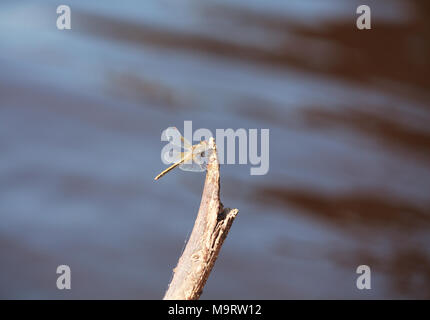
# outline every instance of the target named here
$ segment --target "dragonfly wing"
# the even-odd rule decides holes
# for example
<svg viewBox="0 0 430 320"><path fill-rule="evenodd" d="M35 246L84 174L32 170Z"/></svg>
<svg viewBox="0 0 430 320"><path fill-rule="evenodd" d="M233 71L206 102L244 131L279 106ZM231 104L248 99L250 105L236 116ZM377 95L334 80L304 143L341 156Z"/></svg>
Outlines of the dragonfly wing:
<svg viewBox="0 0 430 320"><path fill-rule="evenodd" d="M186 139L181 135L180 137L182 144L183 142L183 147L186 149L192 149L192 144Z"/></svg>
<svg viewBox="0 0 430 320"><path fill-rule="evenodd" d="M168 141L173 145L182 148L187 149L191 149L192 147L191 143L182 136L179 130L175 127L169 127L162 132L162 140L164 141Z"/></svg>
<svg viewBox="0 0 430 320"><path fill-rule="evenodd" d="M179 166L180 169L186 171L201 172L206 170L206 163L200 164L193 162L191 163L184 163Z"/></svg>
<svg viewBox="0 0 430 320"><path fill-rule="evenodd" d="M210 150L207 148L203 148L199 147L194 150L192 159L188 156L185 162L180 165L180 169L184 170L185 171L196 171L198 172L205 171L207 167L208 158L209 152Z"/></svg>
<svg viewBox="0 0 430 320"><path fill-rule="evenodd" d="M170 163L174 163L179 161L183 158L184 154L184 152L181 152L181 148L177 146L172 145L169 151L163 153L163 159L166 164Z"/></svg>

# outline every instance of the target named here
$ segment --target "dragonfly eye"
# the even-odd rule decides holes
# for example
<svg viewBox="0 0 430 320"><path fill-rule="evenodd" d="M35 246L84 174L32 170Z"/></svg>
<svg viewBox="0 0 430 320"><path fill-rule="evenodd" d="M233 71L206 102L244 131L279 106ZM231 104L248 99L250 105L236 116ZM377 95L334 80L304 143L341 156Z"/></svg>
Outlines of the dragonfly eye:
<svg viewBox="0 0 430 320"><path fill-rule="evenodd" d="M205 156L205 152L204 151L200 153L200 156L203 157Z"/></svg>

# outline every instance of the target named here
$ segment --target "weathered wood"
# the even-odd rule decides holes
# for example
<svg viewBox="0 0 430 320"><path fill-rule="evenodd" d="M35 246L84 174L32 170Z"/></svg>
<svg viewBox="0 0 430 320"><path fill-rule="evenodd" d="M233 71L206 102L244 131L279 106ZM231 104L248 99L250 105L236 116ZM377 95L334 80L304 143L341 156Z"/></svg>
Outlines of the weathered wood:
<svg viewBox="0 0 430 320"><path fill-rule="evenodd" d="M194 300L199 298L220 251L221 247L238 212L238 209L224 209L220 199L220 185L219 162L217 156L215 141L212 137L209 141L209 146L213 151L209 157L206 178L199 210L191 235L179 260L174 272L172 280L164 297L165 300Z"/></svg>

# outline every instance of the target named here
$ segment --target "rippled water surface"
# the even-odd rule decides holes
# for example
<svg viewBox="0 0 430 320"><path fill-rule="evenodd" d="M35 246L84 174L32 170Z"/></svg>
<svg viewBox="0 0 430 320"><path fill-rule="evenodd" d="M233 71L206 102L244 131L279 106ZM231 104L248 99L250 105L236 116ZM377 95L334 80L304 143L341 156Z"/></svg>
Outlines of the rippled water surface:
<svg viewBox="0 0 430 320"><path fill-rule="evenodd" d="M430 4L426 1L368 1L372 11L372 30L358 31L355 27L357 0L303 1L172 1L69 1L72 12L72 30L60 31L55 28L57 1L1 1L0 8L0 298L104 298L161 299L197 213L204 179L203 173L173 172L155 183L152 178L165 167L160 159L162 129L176 125L182 132L184 120L193 120L193 129L204 128L270 128L270 170L266 176L250 176L250 165L221 165L222 203L240 210L201 298L209 299L364 298L430 298L430 97ZM62 263L72 267L72 291L56 290L56 267ZM356 289L356 267L365 263L372 269L372 290L364 292Z"/></svg>

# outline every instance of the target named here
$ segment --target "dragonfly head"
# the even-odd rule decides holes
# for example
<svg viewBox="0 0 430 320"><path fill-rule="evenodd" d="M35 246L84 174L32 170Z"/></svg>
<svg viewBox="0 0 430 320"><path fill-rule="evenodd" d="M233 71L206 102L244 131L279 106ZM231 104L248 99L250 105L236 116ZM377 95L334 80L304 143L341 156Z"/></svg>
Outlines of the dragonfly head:
<svg viewBox="0 0 430 320"><path fill-rule="evenodd" d="M194 149L194 153L196 154L200 154L201 155L199 156L203 158L208 156L209 150L209 145L208 141L202 140L199 144L195 145Z"/></svg>

